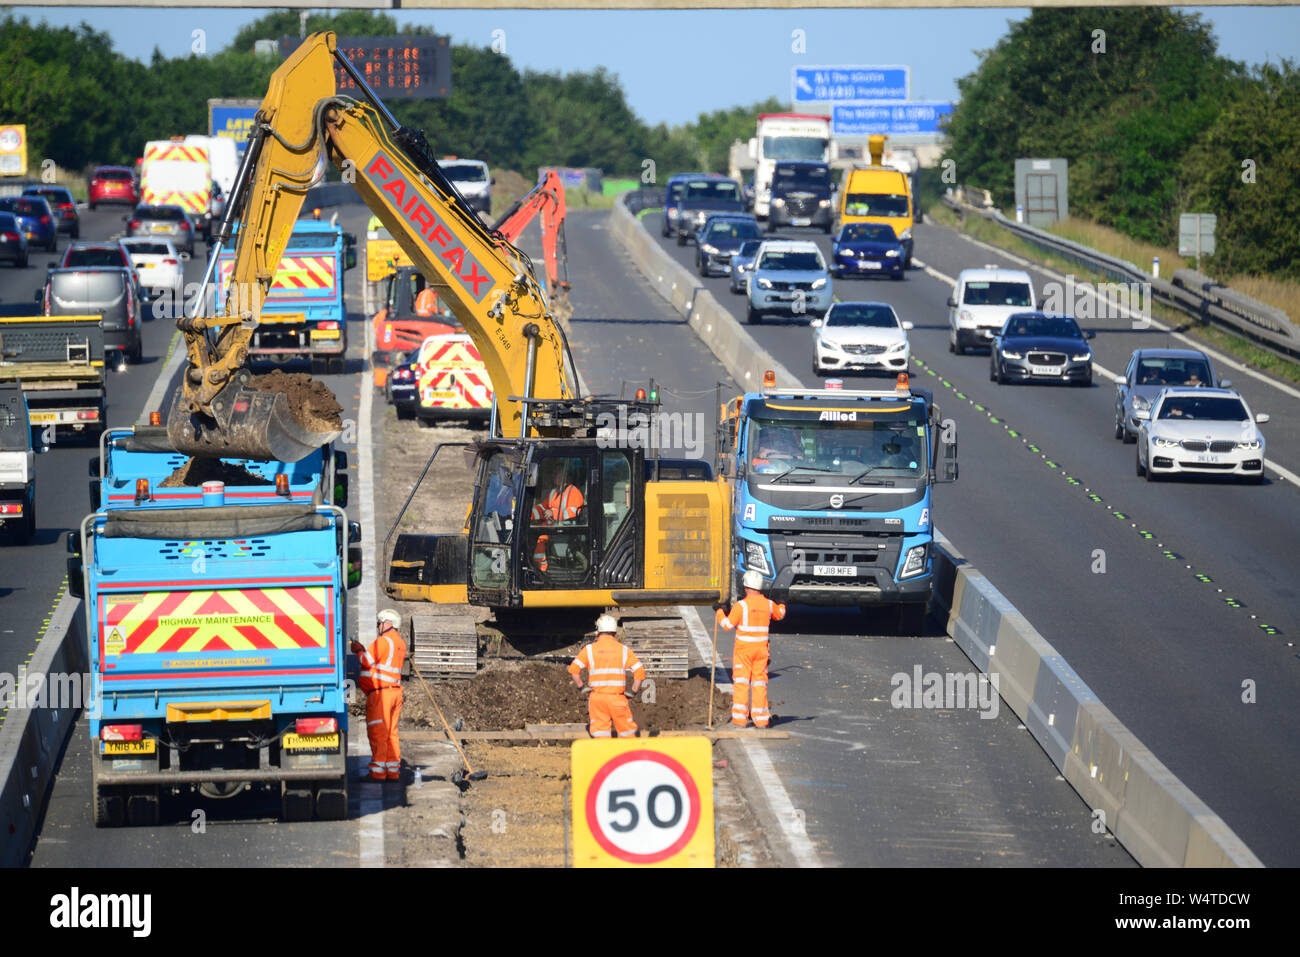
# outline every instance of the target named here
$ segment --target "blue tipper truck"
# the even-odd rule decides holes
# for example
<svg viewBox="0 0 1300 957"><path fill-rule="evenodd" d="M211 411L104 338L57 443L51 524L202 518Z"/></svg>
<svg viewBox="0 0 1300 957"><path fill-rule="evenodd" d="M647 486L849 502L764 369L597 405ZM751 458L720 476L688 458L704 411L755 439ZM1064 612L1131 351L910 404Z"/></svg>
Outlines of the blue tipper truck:
<svg viewBox="0 0 1300 957"><path fill-rule="evenodd" d="M250 345L250 358L282 360L305 358L311 361L313 374L342 373L347 349L347 326L344 273L356 265L355 237L345 232L334 222L298 219L275 274ZM232 244L219 258L220 281L216 285L218 311L223 310L236 252Z"/></svg>
<svg viewBox="0 0 1300 957"><path fill-rule="evenodd" d="M91 467L92 512L68 538L70 591L84 599L91 665L90 721L94 821L99 826L157 823L162 796L193 789L213 798L230 797L250 787L279 790L285 820L340 819L347 813L347 589L360 582L360 527L345 520L347 456L328 445L295 463L187 458L170 448L164 427L107 430Z"/></svg>
<svg viewBox="0 0 1300 957"><path fill-rule="evenodd" d="M957 479L956 441L952 426L944 426L930 392L911 388L904 373L890 389L872 391L778 389L769 371L762 392L747 393L722 404L717 442L718 474L732 483L732 595L741 596L740 575L753 568L764 576L767 594L775 600L814 605L895 607L899 631L914 634L921 630L931 592L933 533L932 487L938 482Z"/></svg>

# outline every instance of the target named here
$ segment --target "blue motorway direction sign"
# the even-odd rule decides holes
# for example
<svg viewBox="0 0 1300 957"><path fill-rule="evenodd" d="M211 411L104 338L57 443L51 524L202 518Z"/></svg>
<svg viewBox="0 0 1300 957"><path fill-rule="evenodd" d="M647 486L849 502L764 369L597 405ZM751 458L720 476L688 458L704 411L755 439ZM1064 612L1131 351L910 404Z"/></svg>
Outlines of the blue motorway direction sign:
<svg viewBox="0 0 1300 957"><path fill-rule="evenodd" d="M910 67L895 65L873 66L797 67L792 70L792 100L796 103L874 100L907 101L910 88Z"/></svg>
<svg viewBox="0 0 1300 957"><path fill-rule="evenodd" d="M888 103L862 104L835 104L832 110L832 135L837 136L865 136L877 133L891 135L938 133L940 122L953 111L951 102L919 101L894 104Z"/></svg>

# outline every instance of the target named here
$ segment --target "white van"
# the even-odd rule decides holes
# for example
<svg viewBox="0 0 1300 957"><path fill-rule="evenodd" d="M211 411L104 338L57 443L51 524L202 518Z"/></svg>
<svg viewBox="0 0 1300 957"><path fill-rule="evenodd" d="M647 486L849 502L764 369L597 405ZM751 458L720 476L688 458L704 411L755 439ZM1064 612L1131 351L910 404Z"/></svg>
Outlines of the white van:
<svg viewBox="0 0 1300 957"><path fill-rule="evenodd" d="M494 182L487 164L481 161L451 157L446 157L438 162L439 167L473 209L482 213L490 213L491 203L490 188Z"/></svg>
<svg viewBox="0 0 1300 957"><path fill-rule="evenodd" d="M948 300L948 317L950 329L950 351L962 356L970 348L990 348L991 338L1000 331L1006 320L1011 314L1037 309L1032 280L1026 272L988 265L983 268L966 269L959 274L953 295Z"/></svg>

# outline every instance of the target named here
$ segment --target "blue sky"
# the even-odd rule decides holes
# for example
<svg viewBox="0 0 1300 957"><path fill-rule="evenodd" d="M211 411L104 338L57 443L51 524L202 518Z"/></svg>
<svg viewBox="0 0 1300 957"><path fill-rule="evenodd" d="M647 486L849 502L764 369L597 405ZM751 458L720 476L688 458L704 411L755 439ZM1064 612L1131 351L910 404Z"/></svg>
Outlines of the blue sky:
<svg viewBox="0 0 1300 957"><path fill-rule="evenodd" d="M677 124L693 121L699 113L754 102L773 95L788 100L792 66L906 64L911 67L912 99L955 100L957 79L977 67L976 51L994 46L1009 23L1029 15L1025 8L968 10L522 11L387 11L401 23L426 24L452 36L454 43L488 46L497 30L504 30L506 52L518 68L548 71L590 70L602 65L619 76L632 108L647 122ZM112 37L117 50L146 61L156 45L168 57L189 54L193 29L202 29L211 52L225 47L240 27L265 13L258 9L19 8L10 8L31 20L66 26L83 20ZM1213 25L1223 55L1250 63L1287 58L1300 61L1300 7L1192 7ZM804 30L806 53L792 53L794 30Z"/></svg>

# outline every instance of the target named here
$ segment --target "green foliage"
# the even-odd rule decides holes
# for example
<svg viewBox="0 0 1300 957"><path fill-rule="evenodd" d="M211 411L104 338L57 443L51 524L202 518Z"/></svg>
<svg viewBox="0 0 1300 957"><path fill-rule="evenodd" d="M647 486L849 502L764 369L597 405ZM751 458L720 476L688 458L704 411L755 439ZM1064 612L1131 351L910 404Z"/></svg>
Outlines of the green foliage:
<svg viewBox="0 0 1300 957"><path fill-rule="evenodd" d="M1218 214L1221 252L1213 265L1228 270L1264 268L1293 276L1300 267L1296 223L1300 135L1300 82L1291 63L1252 71L1217 55L1216 40L1200 16L1162 8L1039 9L1012 26L994 49L981 52L980 68L957 82L961 96L947 129L952 144L945 158L955 161L958 181L992 190L996 203L1008 208L1014 203L1014 161L1021 157L1064 157L1070 161L1070 211L1151 243L1170 244L1176 239L1178 213L1207 210ZM1260 182L1251 186L1241 181L1241 159L1255 158Z"/></svg>
<svg viewBox="0 0 1300 957"><path fill-rule="evenodd" d="M760 113L780 112L786 110L786 104L774 98L748 106L740 106L700 115L691 129L695 140L702 151L702 171L725 172L729 169L729 153L732 142L737 140L746 142L755 135L757 118Z"/></svg>

